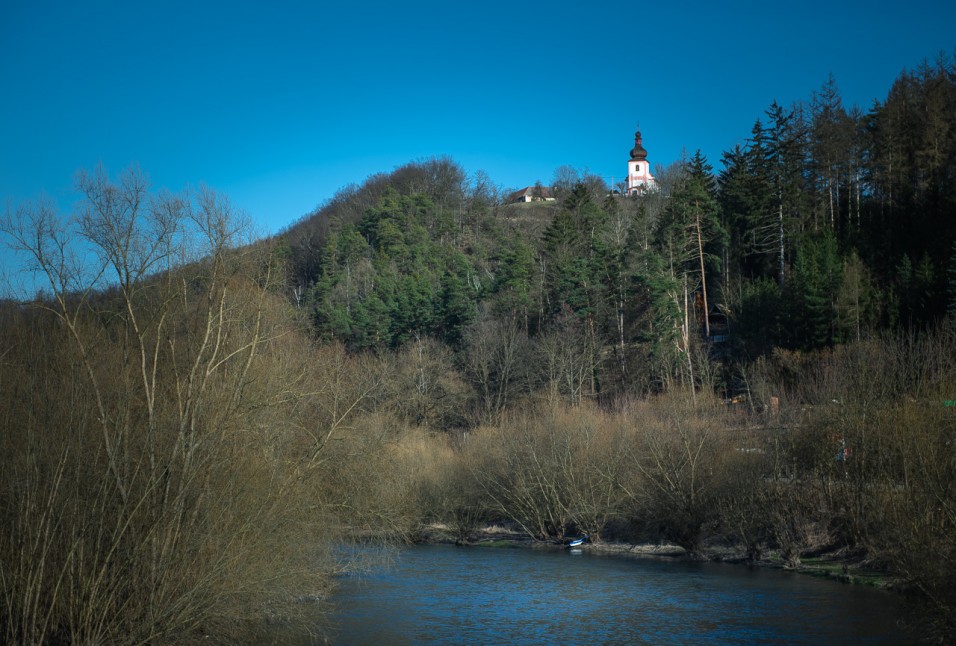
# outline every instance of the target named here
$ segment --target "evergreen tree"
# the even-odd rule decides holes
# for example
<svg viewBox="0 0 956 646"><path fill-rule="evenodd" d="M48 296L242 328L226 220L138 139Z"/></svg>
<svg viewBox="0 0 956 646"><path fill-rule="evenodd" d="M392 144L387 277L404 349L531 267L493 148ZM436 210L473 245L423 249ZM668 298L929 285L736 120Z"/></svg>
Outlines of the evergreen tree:
<svg viewBox="0 0 956 646"><path fill-rule="evenodd" d="M864 330L873 327L876 318L874 309L875 299L870 271L854 250L843 263L842 278L835 302L836 311L837 341L861 340Z"/></svg>
<svg viewBox="0 0 956 646"><path fill-rule="evenodd" d="M791 346L804 349L813 349L833 344L836 338L836 297L842 278L842 263L840 259L834 234L828 228L819 234L804 241L798 249L793 267L792 278L787 290L791 306L790 326Z"/></svg>
<svg viewBox="0 0 956 646"><path fill-rule="evenodd" d="M801 201L803 197L803 176L805 158L804 141L805 133L795 111L787 111L774 101L766 113L769 122L759 130L758 139L765 154L766 171L772 190L772 213L768 214L773 223L777 278L782 288L786 281L786 268L792 245L794 231L799 228L801 213Z"/></svg>
<svg viewBox="0 0 956 646"><path fill-rule="evenodd" d="M848 205L849 177L852 168L851 155L851 143L854 135L853 124L843 107L836 81L832 73L819 92L815 92L811 99L812 124L810 133L812 161L810 168L812 175L811 185L815 191L814 226L825 225L836 231L845 230Z"/></svg>
<svg viewBox="0 0 956 646"><path fill-rule="evenodd" d="M680 353L680 331L683 315L680 304L681 281L671 272L666 260L655 249L648 249L641 254L635 278L634 301L640 304L636 315L638 332L635 339L646 348L650 372L648 376L652 387L658 390L669 388L674 377L681 370Z"/></svg>
<svg viewBox="0 0 956 646"><path fill-rule="evenodd" d="M776 280L768 276L763 276L750 281L746 281L741 284L739 305L734 312L733 320L734 340L736 350L740 355L752 358L770 354L773 348L782 344L785 336L782 331L784 306L782 293Z"/></svg>
<svg viewBox="0 0 956 646"><path fill-rule="evenodd" d="M913 265L907 253L903 255L896 267L895 302L895 316L893 320L898 324L908 327L912 325L913 299Z"/></svg>
<svg viewBox="0 0 956 646"><path fill-rule="evenodd" d="M547 263L547 280L551 315L557 314L563 304L567 304L577 316L593 318L599 303L600 271L595 244L599 229L607 215L592 201L589 193L583 185L577 185L565 199L565 206L555 217L551 224L544 232L542 252Z"/></svg>
<svg viewBox="0 0 956 646"><path fill-rule="evenodd" d="M726 237L719 218L719 207L716 197L716 186L711 167L699 150L687 164L661 220L659 238L669 258L674 276L694 275L693 292L699 288L703 304L703 311L698 313L705 329L705 335L709 336L708 310L709 306L708 275L714 267L719 267L721 250Z"/></svg>
<svg viewBox="0 0 956 646"><path fill-rule="evenodd" d="M608 336L613 340L622 385L626 382L628 373L628 350L634 339L634 309L637 286L638 264L640 255L641 223L646 217L646 211L642 203L638 203L637 208L619 208L615 200L609 205L613 210L602 233L596 240L597 254L601 267L601 277L603 284L603 292L607 299L606 309L611 318Z"/></svg>
<svg viewBox="0 0 956 646"><path fill-rule="evenodd" d="M943 307L939 307L941 300L937 298L936 283L936 272L934 264L928 253L924 253L914 271L913 287L914 293L914 309L915 319L922 325L935 319L945 311Z"/></svg>
<svg viewBox="0 0 956 646"><path fill-rule="evenodd" d="M956 177L952 170L956 164L956 130L951 126L956 120L956 66L951 58L941 57L933 64L925 63L915 71L905 71L896 79L884 103L876 103L868 118L868 128L871 139L867 168L873 194L869 208L874 225L868 233L880 259L900 258L905 252L912 260L926 251L935 267L945 266L951 241L956 237L956 228L952 214L956 204ZM888 274L894 268L883 265L882 269Z"/></svg>
<svg viewBox="0 0 956 646"><path fill-rule="evenodd" d="M729 235L730 256L738 272L749 278L777 275L774 251L777 245L777 227L773 219L773 192L769 174L768 154L761 141L762 126L759 121L754 126L750 143L745 150L738 146L723 155L724 168L719 178L720 190L719 200L725 229Z"/></svg>
<svg viewBox="0 0 956 646"><path fill-rule="evenodd" d="M951 317L956 317L956 239L952 244L948 269L947 288L948 293L947 314Z"/></svg>
<svg viewBox="0 0 956 646"><path fill-rule="evenodd" d="M461 344L463 330L473 318L478 292L468 288L469 278L474 272L469 259L455 248L448 231L430 198L421 194L403 195L388 189L355 227L349 226L329 235L324 249L322 274L311 289L317 329L321 337L343 339L352 348L397 347L414 338L436 337L454 345Z"/></svg>

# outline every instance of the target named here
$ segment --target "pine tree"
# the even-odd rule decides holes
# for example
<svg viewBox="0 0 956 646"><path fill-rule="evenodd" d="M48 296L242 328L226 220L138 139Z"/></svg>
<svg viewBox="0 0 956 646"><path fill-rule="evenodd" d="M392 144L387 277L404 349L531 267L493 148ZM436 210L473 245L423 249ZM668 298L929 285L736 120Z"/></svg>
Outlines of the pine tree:
<svg viewBox="0 0 956 646"><path fill-rule="evenodd" d="M914 305L913 300L913 266L908 254L904 254L900 260L896 268L896 291L898 295L898 299L896 313L896 322L907 327L912 326Z"/></svg>
<svg viewBox="0 0 956 646"><path fill-rule="evenodd" d="M609 218L607 226L603 228L603 234L596 239L597 256L602 272L603 291L608 301L606 308L609 313L613 313L613 326L620 379L624 382L627 377L627 350L631 337L630 323L636 287L637 265L640 252L638 224L646 218L646 212L643 204L639 202L636 209L616 209Z"/></svg>
<svg viewBox="0 0 956 646"><path fill-rule="evenodd" d="M761 140L762 126L758 120L754 126L750 143L745 150L738 146L723 156L724 169L719 178L720 190L719 197L724 226L729 235L730 257L740 273L749 278L776 275L776 264L774 260L774 251L777 247L777 227L773 217L773 189L770 179L768 155Z"/></svg>
<svg viewBox="0 0 956 646"><path fill-rule="evenodd" d="M812 163L810 168L814 177L813 185L816 193L815 226L825 224L836 231L844 227L844 213L848 204L848 179L851 168L851 143L853 135L853 124L843 107L836 81L831 74L819 92L814 93L811 100L812 123L811 136Z"/></svg>
<svg viewBox="0 0 956 646"><path fill-rule="evenodd" d="M797 227L792 223L801 217L800 201L803 195L803 176L805 153L803 149L805 132L794 110L786 111L774 101L766 113L769 123L759 131L759 140L766 155L766 172L772 188L773 211L770 215L775 225L774 239L778 281L782 288L786 281L786 266L790 251L792 232Z"/></svg>
<svg viewBox="0 0 956 646"><path fill-rule="evenodd" d="M840 259L834 234L828 228L819 234L802 242L797 252L793 267L792 278L787 290L790 297L791 313L790 322L791 344L796 348L813 349L833 344L836 336L836 298L842 278L842 263Z"/></svg>
<svg viewBox="0 0 956 646"><path fill-rule="evenodd" d="M858 340L862 338L864 329L873 326L873 293L871 273L854 250L843 263L842 278L835 303L838 340L844 341L852 339Z"/></svg>
<svg viewBox="0 0 956 646"><path fill-rule="evenodd" d="M784 311L783 298L779 285L776 280L768 276L762 276L750 281L745 281L740 287L740 301L734 316L734 336L739 352L745 356L755 357L769 354L773 348L783 343L782 320Z"/></svg>
<svg viewBox="0 0 956 646"><path fill-rule="evenodd" d="M547 277L551 314L556 314L563 304L567 304L579 316L592 318L601 298L595 291L600 287L600 269L595 246L600 227L607 215L592 201L589 193L584 185L576 185L565 199L564 206L543 234L543 254L547 263Z"/></svg>
<svg viewBox="0 0 956 646"><path fill-rule="evenodd" d="M716 198L716 186L711 167L698 149L693 158L687 163L661 221L660 238L669 257L674 276L694 274L693 291L699 286L703 302L702 314L706 337L710 335L708 318L709 300L707 278L709 266L719 266L721 252L726 236L719 219L719 205ZM713 253L714 244L718 247L717 253Z"/></svg>
<svg viewBox="0 0 956 646"><path fill-rule="evenodd" d="M948 270L947 287L948 294L947 313L950 317L956 317L956 240L953 241L951 248L950 257Z"/></svg>

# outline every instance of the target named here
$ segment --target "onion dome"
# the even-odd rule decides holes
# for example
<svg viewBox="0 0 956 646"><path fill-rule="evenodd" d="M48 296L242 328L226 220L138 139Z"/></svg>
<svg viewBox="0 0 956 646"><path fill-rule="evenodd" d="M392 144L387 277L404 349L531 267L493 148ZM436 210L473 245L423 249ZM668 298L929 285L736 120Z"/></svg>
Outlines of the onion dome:
<svg viewBox="0 0 956 646"><path fill-rule="evenodd" d="M647 157L647 152L642 145L641 131L637 131L635 134L635 145L630 152L631 160L642 161L646 161Z"/></svg>

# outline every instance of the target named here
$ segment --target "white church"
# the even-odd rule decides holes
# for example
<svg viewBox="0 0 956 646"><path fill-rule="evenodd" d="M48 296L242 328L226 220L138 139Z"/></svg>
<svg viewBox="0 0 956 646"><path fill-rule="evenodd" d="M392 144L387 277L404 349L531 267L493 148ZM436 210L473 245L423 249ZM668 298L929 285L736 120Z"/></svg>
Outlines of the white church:
<svg viewBox="0 0 956 646"><path fill-rule="evenodd" d="M656 189L656 179L651 175L649 163L647 159L647 152L642 145L642 138L640 130L635 133L635 143L630 152L630 159L628 163L628 171L626 183L626 194L630 196L639 195Z"/></svg>
<svg viewBox="0 0 956 646"><path fill-rule="evenodd" d="M642 143L642 136L639 129L635 134L635 143L630 152L630 158L627 165L627 177L623 187L623 194L629 196L639 196L657 190L657 183L650 171L650 165L647 159L647 152ZM514 192L506 198L505 202L509 204L544 201L555 201L553 188L538 186L534 187L530 186ZM612 177L612 185L611 190L616 194L621 185L614 182Z"/></svg>

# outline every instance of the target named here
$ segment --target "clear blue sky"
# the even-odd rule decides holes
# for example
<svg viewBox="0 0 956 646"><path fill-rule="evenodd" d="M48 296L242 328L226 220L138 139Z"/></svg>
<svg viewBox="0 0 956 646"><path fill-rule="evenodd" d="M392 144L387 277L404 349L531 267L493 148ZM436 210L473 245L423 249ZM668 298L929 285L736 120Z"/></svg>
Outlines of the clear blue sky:
<svg viewBox="0 0 956 646"><path fill-rule="evenodd" d="M52 2L41 0L4 0L0 5L0 202L2 209L45 193L70 208L74 173L103 163L113 175L136 162L157 186L177 190L203 183L223 192L249 213L261 233L276 233L329 198L340 187L413 160L448 154L470 173L484 169L503 188L549 181L556 167L565 165L620 179L639 122L652 165L670 163L700 147L718 170L721 152L744 140L772 100L787 105L810 96L833 72L847 106L883 99L899 73L956 46L956 3L933 0L853 2L548 2L308 2Z"/></svg>

